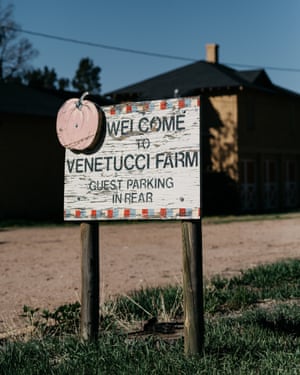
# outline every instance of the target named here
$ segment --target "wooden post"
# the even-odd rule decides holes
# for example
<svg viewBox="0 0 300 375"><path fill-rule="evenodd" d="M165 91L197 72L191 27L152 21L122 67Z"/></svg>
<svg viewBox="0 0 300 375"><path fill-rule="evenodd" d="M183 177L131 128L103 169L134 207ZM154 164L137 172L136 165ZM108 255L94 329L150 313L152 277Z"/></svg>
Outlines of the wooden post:
<svg viewBox="0 0 300 375"><path fill-rule="evenodd" d="M81 262L82 272L81 308L81 339L90 341L98 339L99 321L99 226L98 222L92 222L90 223L81 223L81 234L82 256Z"/></svg>
<svg viewBox="0 0 300 375"><path fill-rule="evenodd" d="M203 296L203 281L202 258L202 238L201 219L196 221L182 221L182 228L183 254L183 288L184 310L184 339L185 355L191 355L199 354L202 352L204 345L204 319Z"/></svg>

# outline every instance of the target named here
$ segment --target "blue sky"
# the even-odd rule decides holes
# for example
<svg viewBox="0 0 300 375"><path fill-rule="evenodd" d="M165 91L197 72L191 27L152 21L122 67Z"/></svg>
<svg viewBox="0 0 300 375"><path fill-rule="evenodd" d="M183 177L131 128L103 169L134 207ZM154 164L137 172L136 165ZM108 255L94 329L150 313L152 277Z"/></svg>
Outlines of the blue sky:
<svg viewBox="0 0 300 375"><path fill-rule="evenodd" d="M220 62L238 69L248 69L247 65L259 68L265 68L272 81L276 84L300 93L300 1L296 0L281 1L277 0L205 0L155 0L151 1L133 0L116 0L112 1L92 0L79 1L75 0L0 0L2 6L10 3L14 5L14 20L25 30L111 46L178 56L199 60L205 59L205 43L216 43L220 45L219 56ZM31 64L36 68L50 67L55 69L59 77L72 78L81 58L88 57L102 69L100 76L103 94L115 89L123 87L188 64L188 61L153 57L70 43L24 34L39 52L39 56ZM299 71L274 70L270 67L285 69L295 69Z"/></svg>

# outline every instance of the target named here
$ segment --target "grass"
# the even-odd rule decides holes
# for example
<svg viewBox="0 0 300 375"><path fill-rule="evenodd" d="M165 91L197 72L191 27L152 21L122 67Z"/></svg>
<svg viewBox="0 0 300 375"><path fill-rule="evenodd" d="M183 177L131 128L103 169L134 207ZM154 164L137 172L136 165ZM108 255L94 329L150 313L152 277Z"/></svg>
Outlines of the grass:
<svg viewBox="0 0 300 375"><path fill-rule="evenodd" d="M263 214L243 215L236 215L214 216L208 216L204 218L204 223L209 224L223 224L235 222L249 222L253 221L272 220L285 220L293 218L299 218L300 214L299 210L293 212L283 212Z"/></svg>
<svg viewBox="0 0 300 375"><path fill-rule="evenodd" d="M160 322L181 321L183 312L182 291L181 286L172 286L165 288L144 289L108 302L101 306L101 333L99 339L92 343L83 342L78 338L80 304L61 306L53 312L25 307L24 314L29 324L34 326L34 333L25 339L3 341L0 345L0 374L10 375L61 374L110 374L248 374L288 374L295 375L300 373L300 260L295 259L263 266L248 270L237 276L230 279L215 277L205 286L205 340L203 353L199 356L185 357L182 337L170 340L161 334L143 332L138 336L131 332L141 331L145 321L155 317Z"/></svg>

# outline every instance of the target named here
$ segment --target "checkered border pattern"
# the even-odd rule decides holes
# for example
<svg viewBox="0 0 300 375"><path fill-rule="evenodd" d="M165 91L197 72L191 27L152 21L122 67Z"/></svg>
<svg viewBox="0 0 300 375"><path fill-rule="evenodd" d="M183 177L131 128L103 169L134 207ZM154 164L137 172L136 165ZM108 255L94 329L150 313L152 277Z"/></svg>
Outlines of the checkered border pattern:
<svg viewBox="0 0 300 375"><path fill-rule="evenodd" d="M176 209L162 208L158 210L146 208L144 209L135 209L125 208L123 209L89 210L80 210L82 209L68 210L70 209L64 211L64 216L65 220L72 219L72 220L77 219L81 220L86 219L105 220L110 219L114 220L123 219L145 219L143 220L152 219L199 219L201 212L200 208L182 208Z"/></svg>
<svg viewBox="0 0 300 375"><path fill-rule="evenodd" d="M65 220L82 220L86 219L91 220L119 220L130 219L134 220L163 219L178 219L182 220L187 219L199 219L201 214L200 208L181 208L171 209L167 208L153 209L148 208L140 209L123 208L123 209L116 208L112 209L99 210L95 209L87 210L78 209L72 210L69 209L64 211L64 216ZM136 103L124 103L112 106L104 107L103 109L107 116L111 116L136 112L145 112L168 109L182 109L188 107L200 107L200 97L191 97L187 98L182 98L162 100L138 102Z"/></svg>
<svg viewBox="0 0 300 375"><path fill-rule="evenodd" d="M123 114L137 112L147 112L156 110L173 109L180 109L188 107L200 107L200 97L191 97L189 98L184 98L172 99L157 101L148 101L133 103L124 103L112 106L105 107L103 109L106 114L111 116Z"/></svg>

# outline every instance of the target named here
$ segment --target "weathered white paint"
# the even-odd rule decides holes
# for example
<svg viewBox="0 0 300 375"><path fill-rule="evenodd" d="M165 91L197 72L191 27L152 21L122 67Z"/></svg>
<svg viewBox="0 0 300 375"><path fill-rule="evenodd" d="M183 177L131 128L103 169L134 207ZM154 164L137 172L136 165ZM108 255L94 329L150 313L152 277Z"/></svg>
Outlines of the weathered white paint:
<svg viewBox="0 0 300 375"><path fill-rule="evenodd" d="M130 103L102 108L106 119L106 133L104 141L99 150L92 154L76 153L67 148L65 158L65 192L64 196L65 220L160 219L198 219L200 214L200 97L193 97L150 102Z"/></svg>

